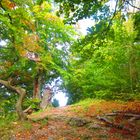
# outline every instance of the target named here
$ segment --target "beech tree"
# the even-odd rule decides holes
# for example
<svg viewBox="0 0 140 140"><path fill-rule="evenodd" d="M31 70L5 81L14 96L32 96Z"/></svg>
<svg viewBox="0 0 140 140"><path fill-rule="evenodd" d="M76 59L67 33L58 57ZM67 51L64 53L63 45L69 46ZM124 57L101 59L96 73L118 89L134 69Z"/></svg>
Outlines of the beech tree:
<svg viewBox="0 0 140 140"><path fill-rule="evenodd" d="M23 99L27 93L30 97L32 93L34 98L40 99L40 91L47 81L56 77L64 72L65 64L65 58L67 51L59 48L61 45L61 48L67 48L72 42L72 37L74 33L73 29L69 26L65 26L62 19L56 16L54 11L53 11L49 2L45 1L35 1L25 0L27 1L16 0L12 1L8 0L2 0L0 3L0 44L1 42L0 49L0 86L9 89L8 92L18 93L19 97L16 106L16 110L20 119L22 120L26 118L25 113L24 115L22 107Z"/></svg>

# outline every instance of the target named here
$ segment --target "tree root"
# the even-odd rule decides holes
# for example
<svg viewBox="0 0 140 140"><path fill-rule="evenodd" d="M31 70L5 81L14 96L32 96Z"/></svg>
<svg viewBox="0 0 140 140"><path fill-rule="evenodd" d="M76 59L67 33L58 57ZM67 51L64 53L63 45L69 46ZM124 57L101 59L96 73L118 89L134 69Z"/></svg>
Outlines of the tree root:
<svg viewBox="0 0 140 140"><path fill-rule="evenodd" d="M140 115L138 114L129 113L121 112L116 112L114 113L110 113L105 115L108 116L118 116L116 115L126 117L132 117L127 121L131 122L135 122L133 121L138 120L140 119Z"/></svg>
<svg viewBox="0 0 140 140"><path fill-rule="evenodd" d="M139 114L135 114L122 112L123 113L119 112L114 112L116 113L110 113L105 115L108 116L112 116L121 115L125 117L135 117L140 118L140 115Z"/></svg>
<svg viewBox="0 0 140 140"><path fill-rule="evenodd" d="M136 120L140 120L140 114L136 114L125 112L118 112L120 111L116 112L105 114L105 116L120 116L121 117L122 115L122 118L127 118L128 124L130 124L134 128L134 124L131 123L134 122ZM130 132L134 132L134 130L135 129L129 128L121 124L118 124L111 121L107 118L101 116L97 116L96 118L101 121L104 122L107 126L116 128L121 130L125 130Z"/></svg>
<svg viewBox="0 0 140 140"><path fill-rule="evenodd" d="M120 124L117 124L112 122L108 119L100 116L97 116L96 118L101 121L105 123L107 126L116 128L121 130L125 130L131 132L133 131L133 129L126 127Z"/></svg>

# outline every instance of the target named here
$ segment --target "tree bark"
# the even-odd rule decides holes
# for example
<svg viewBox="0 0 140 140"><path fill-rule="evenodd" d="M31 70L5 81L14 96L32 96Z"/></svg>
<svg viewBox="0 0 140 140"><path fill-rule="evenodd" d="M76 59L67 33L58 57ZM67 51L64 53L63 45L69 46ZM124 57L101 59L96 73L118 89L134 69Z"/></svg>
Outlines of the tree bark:
<svg viewBox="0 0 140 140"><path fill-rule="evenodd" d="M38 72L34 80L34 85L33 94L33 98L37 98L37 99L41 100L40 92L41 90L41 83L42 77L41 72L39 69Z"/></svg>
<svg viewBox="0 0 140 140"><path fill-rule="evenodd" d="M13 91L14 91L19 94L19 98L16 104L16 111L18 115L20 121L21 120L25 120L26 119L26 115L24 113L22 109L22 105L24 98L26 94L25 88L24 90L23 88L11 85L8 81L2 80L0 78L0 84L4 85L4 86Z"/></svg>
<svg viewBox="0 0 140 140"><path fill-rule="evenodd" d="M21 120L25 120L26 118L26 116L22 109L22 105L24 98L26 94L25 90L24 89L20 89L19 99L18 100L16 104L16 110L20 121Z"/></svg>

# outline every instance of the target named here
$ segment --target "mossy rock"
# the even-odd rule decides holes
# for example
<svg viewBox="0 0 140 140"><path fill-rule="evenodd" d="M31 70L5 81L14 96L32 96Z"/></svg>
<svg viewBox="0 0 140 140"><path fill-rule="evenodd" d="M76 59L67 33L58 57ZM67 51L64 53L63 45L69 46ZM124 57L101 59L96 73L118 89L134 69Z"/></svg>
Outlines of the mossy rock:
<svg viewBox="0 0 140 140"><path fill-rule="evenodd" d="M74 126L80 127L84 126L89 123L90 123L90 121L83 118L73 117L74 118L70 118L68 122L69 125Z"/></svg>

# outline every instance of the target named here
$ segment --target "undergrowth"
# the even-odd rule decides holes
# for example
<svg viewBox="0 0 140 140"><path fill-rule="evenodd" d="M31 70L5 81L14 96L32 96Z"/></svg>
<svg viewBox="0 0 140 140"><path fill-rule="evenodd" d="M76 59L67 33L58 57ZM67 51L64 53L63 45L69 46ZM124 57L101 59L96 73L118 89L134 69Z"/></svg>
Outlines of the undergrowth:
<svg viewBox="0 0 140 140"><path fill-rule="evenodd" d="M0 139L3 140L8 140L11 136L13 132L13 127L12 122L14 122L17 118L16 114L11 114L13 113L9 114L6 116L0 116Z"/></svg>

